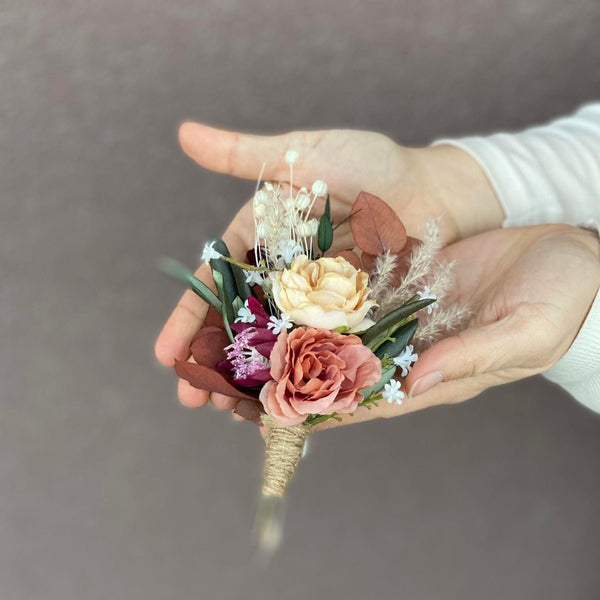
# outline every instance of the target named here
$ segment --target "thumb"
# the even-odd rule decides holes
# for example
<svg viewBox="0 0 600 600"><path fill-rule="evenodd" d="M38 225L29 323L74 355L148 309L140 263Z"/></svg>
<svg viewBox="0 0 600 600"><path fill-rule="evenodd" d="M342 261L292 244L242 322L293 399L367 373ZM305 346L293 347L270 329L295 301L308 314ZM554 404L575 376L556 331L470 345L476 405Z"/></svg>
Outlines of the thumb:
<svg viewBox="0 0 600 600"><path fill-rule="evenodd" d="M285 152L290 149L298 151L301 157L308 154L308 149L314 145L321 135L319 131L294 132L270 136L262 136L218 129L200 123L186 122L179 127L179 141L185 153L206 169L242 178L257 179L264 162L266 164L263 179L287 181L289 177L289 166L285 161ZM310 176L309 167L301 159L294 169L294 175L305 181Z"/></svg>
<svg viewBox="0 0 600 600"><path fill-rule="evenodd" d="M442 382L473 378L511 367L522 367L530 361L532 341L535 339L526 322L511 315L491 323L471 326L454 336L439 341L421 355L405 381L411 397L421 394Z"/></svg>

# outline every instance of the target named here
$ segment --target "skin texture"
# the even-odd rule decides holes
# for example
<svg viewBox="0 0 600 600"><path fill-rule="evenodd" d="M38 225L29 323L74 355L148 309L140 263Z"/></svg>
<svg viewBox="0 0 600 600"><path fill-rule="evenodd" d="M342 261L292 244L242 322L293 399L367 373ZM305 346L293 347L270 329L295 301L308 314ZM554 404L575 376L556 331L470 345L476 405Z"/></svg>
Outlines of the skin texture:
<svg viewBox="0 0 600 600"><path fill-rule="evenodd" d="M565 353L575 338L589 310L600 284L600 246L595 234L568 225L544 225L535 227L517 228L491 231L448 246L442 253L445 259L456 261L457 284L454 298L469 304L474 312L468 328L457 335L440 341L422 354L403 384L404 390L413 390L417 381L430 373L440 373L444 380L428 391L405 400L401 406L381 402L378 409L357 411L352 419L344 418L343 422L326 422L319 427L324 428L381 417L391 417L440 404L456 403L472 398L487 388L538 374L553 366Z"/></svg>
<svg viewBox="0 0 600 600"><path fill-rule="evenodd" d="M403 385L404 390L418 391L416 381L433 372L438 385L396 406L382 402L379 408L361 409L340 423L332 419L318 426L322 429L379 417L390 417L438 404L468 400L488 387L533 375L549 368L567 351L583 322L600 283L599 248L595 236L578 228L556 225L499 230L503 217L501 206L480 167L462 150L449 146L415 149L404 148L379 133L345 130L297 132L277 136L263 137L219 130L196 123L185 123L180 130L181 148L200 165L210 170L255 180L264 160L268 164L262 178L289 182L289 168L283 160L286 149L298 150L301 159L294 167L294 187L310 187L316 178L328 182L334 223L345 219L358 192L364 189L384 199L400 215L410 235L419 236L426 218L442 215L441 234L448 246L442 252L444 259L457 261L455 298L468 304L474 312L468 329L433 346L421 356ZM159 362L172 367L175 358L189 360L189 343L203 322L207 307L192 291L185 292L156 341L155 350ZM252 209L249 201L240 210L223 236L233 255L241 259L252 245ZM237 404L233 399L193 388L182 379L177 387L181 403L196 408L210 401L218 408L231 410ZM349 230L335 239L339 248L349 247ZM206 265L199 268L196 275L209 284L211 279ZM314 207L318 215L323 206Z"/></svg>

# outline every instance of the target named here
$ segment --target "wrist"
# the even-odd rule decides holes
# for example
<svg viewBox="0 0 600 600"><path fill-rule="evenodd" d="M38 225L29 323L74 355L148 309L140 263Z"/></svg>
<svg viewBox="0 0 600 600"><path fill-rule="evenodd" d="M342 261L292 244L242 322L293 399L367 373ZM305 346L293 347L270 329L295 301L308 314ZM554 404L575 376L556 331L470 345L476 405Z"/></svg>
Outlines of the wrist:
<svg viewBox="0 0 600 600"><path fill-rule="evenodd" d="M438 145L415 149L415 159L426 197L436 200L451 222L449 226L450 242L466 238L485 231L501 227L505 217L503 208L486 174L480 164L463 149L449 144Z"/></svg>

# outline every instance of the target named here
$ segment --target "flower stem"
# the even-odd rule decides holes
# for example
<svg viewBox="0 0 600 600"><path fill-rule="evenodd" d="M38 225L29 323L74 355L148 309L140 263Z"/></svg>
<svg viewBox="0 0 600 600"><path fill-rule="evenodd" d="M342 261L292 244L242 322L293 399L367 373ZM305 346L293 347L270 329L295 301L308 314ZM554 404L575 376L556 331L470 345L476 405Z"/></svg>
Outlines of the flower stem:
<svg viewBox="0 0 600 600"><path fill-rule="evenodd" d="M221 256L220 259L235 265L247 271L256 271L263 272L267 270L266 267L253 266L248 264L226 256Z"/></svg>
<svg viewBox="0 0 600 600"><path fill-rule="evenodd" d="M332 418L337 420L341 422L342 418L338 414L334 412L335 413L324 415L311 415L306 419L305 424L312 426L324 422Z"/></svg>

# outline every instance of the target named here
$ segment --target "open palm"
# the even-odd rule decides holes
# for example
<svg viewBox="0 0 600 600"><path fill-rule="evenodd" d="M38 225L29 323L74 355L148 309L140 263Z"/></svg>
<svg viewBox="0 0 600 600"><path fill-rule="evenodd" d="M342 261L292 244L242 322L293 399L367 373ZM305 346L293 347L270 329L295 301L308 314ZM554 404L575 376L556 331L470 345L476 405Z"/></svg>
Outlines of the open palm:
<svg viewBox="0 0 600 600"><path fill-rule="evenodd" d="M256 179L264 162L266 167L262 178L289 183L290 171L284 159L286 150L293 149L301 156L294 168L293 188L310 187L317 178L325 180L329 188L333 221L338 223L348 216L352 204L359 192L365 190L383 199L401 216L409 234L419 237L427 217L442 217L440 230L443 240L447 242L500 225L502 211L487 179L477 164L464 152L449 145L419 149L402 147L380 133L350 130L302 131L273 136L259 136L221 130L195 123L185 123L180 129L180 141L184 151L200 165L210 170L243 178ZM162 330L155 344L156 357L165 365L172 366L176 358L184 360L189 357L189 344L203 323L207 306L189 290L183 296ZM253 244L253 228L252 207L249 201L239 210L223 237L233 255L242 259ZM208 394L180 379L179 396L182 402L191 406L200 406L208 401ZM352 245L347 227L335 236L339 249ZM233 403L230 399L213 395L213 404L229 409ZM197 272L198 277L208 283L212 280L208 268L202 265Z"/></svg>
<svg viewBox="0 0 600 600"><path fill-rule="evenodd" d="M442 340L423 353L403 384L406 390L418 392L419 382L432 375L441 383L405 401L399 406L382 402L377 409L357 411L354 417L345 416L341 424L381 417L390 417L439 404L460 402L475 396L487 388L541 373L555 364L567 350L578 333L600 285L600 247L596 235L578 228L565 225L544 225L491 231L448 246L441 254L445 260L456 261L457 284L454 293L455 299L470 306L473 313L469 326L457 335ZM321 429L338 425L334 420L323 423Z"/></svg>

